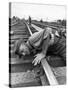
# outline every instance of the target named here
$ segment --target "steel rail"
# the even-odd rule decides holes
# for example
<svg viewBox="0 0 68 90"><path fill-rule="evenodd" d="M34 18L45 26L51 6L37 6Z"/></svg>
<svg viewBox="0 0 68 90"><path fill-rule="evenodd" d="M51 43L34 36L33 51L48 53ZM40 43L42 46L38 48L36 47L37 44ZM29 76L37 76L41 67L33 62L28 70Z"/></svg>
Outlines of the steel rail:
<svg viewBox="0 0 68 90"><path fill-rule="evenodd" d="M46 75L50 85L58 85L58 82L51 69L50 66L45 58L42 60L41 59L41 63L45 72ZM42 83L43 86L47 84L46 83L44 79L45 79L45 77L42 81L41 79ZM32 36L32 33L27 23L25 22L30 33ZM43 77L39 78L42 79L42 78ZM43 82L43 80L44 80L44 81Z"/></svg>

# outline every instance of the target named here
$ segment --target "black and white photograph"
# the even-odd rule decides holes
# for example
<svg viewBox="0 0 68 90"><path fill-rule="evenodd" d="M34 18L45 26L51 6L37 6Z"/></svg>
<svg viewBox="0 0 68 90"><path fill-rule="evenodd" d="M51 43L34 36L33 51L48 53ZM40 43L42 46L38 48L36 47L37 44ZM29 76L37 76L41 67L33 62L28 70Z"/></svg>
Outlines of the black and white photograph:
<svg viewBox="0 0 68 90"><path fill-rule="evenodd" d="M66 26L67 21L66 16L66 6L64 5L45 4L30 3L16 2L15 2L10 2L9 5L9 43L9 87L13 88L22 87L29 87L46 86L64 85L66 85L66 78L67 80L66 73L66 29L67 31Z"/></svg>

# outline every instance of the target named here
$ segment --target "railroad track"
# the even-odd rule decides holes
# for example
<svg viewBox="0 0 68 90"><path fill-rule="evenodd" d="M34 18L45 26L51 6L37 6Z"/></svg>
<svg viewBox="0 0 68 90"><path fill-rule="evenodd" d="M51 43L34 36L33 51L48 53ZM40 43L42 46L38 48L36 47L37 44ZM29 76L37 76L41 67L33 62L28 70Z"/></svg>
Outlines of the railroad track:
<svg viewBox="0 0 68 90"><path fill-rule="evenodd" d="M14 53L11 53L11 57L10 58L9 63L11 67L10 71L9 69L10 73L10 76L12 80L10 80L11 87L26 86L38 86L42 85L40 86L45 85L55 85L59 84L59 83L54 74L55 70L53 68L53 71L52 71L50 66L46 60L43 60L41 63L45 72L45 75L40 77L41 78L37 78L36 80L35 73L33 71L34 66L32 64L33 57L30 57L30 56L26 58L27 57L23 58L23 56L20 60L16 55L15 57ZM33 27L34 26L29 26L25 21L24 23L25 29L22 29L21 32L23 35L21 36L23 37L25 42L27 41L29 36L33 34L35 32L37 32L37 26L39 28L37 25ZM19 31L21 30L17 30L17 27L15 31L15 27L14 30L12 29L14 31L13 34L14 35L15 35L13 39L11 37L10 39L11 43L14 39L14 43L11 44L10 42L10 46L12 50L14 49L14 45L15 41L19 39L20 38L22 38L20 37L18 38L17 36L18 34L21 35ZM25 39L24 37L24 33L26 33L26 36L28 34L27 38ZM30 80L30 76L32 76L33 79ZM63 64L61 65L58 66L64 66L65 67ZM28 75L28 79L26 79L27 77ZM14 25L12 26L14 27ZM40 29L42 29L41 27ZM60 62L62 62L61 60ZM62 76L64 76L63 74ZM61 82L60 83L61 85ZM64 85L64 82L63 83Z"/></svg>
<svg viewBox="0 0 68 90"><path fill-rule="evenodd" d="M60 28L66 28L64 26L60 25L48 24L38 22L32 21L32 24L34 24L42 28L47 27L47 26L51 27L51 28L56 30Z"/></svg>

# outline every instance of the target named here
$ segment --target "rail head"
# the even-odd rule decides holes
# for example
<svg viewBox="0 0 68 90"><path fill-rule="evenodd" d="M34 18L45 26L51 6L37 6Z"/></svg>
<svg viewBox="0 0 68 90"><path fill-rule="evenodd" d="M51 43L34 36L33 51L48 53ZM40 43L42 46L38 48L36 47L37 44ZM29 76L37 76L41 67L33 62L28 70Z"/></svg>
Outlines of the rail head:
<svg viewBox="0 0 68 90"><path fill-rule="evenodd" d="M24 21L25 25L26 25L31 36L32 36L32 33L27 23L25 22L27 21Z"/></svg>
<svg viewBox="0 0 68 90"><path fill-rule="evenodd" d="M52 71L50 66L45 58L41 60L41 65L42 63L43 68L48 79L50 85L58 85L58 82Z"/></svg>

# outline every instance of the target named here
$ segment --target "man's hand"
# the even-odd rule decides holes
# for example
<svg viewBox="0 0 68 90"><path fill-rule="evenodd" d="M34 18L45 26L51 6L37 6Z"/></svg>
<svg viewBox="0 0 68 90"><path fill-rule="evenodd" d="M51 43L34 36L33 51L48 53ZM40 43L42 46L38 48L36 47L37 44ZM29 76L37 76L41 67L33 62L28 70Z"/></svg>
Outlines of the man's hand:
<svg viewBox="0 0 68 90"><path fill-rule="evenodd" d="M46 56L42 53L38 53L40 54L36 54L35 57L35 58L32 63L35 65L33 66L35 66L40 63L40 61Z"/></svg>

